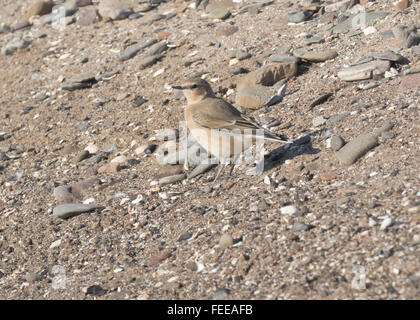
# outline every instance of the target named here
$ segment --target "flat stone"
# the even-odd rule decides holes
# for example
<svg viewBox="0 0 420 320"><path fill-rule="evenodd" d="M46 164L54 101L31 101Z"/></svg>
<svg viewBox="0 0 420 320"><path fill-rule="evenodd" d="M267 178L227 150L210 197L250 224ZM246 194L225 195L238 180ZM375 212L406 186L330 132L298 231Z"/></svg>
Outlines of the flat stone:
<svg viewBox="0 0 420 320"><path fill-rule="evenodd" d="M91 25L98 21L97 11L96 8L92 7L88 8L85 8L80 10L79 14L76 21L78 25L85 26Z"/></svg>
<svg viewBox="0 0 420 320"><path fill-rule="evenodd" d="M149 47L157 42L157 40L153 38L139 43L137 43L126 48L120 56L120 60L123 61L130 59L137 55L140 52L146 48Z"/></svg>
<svg viewBox="0 0 420 320"><path fill-rule="evenodd" d="M233 243L233 239L231 235L229 234L223 234L220 239L219 242L219 246L222 250L223 249L227 248L232 247Z"/></svg>
<svg viewBox="0 0 420 320"><path fill-rule="evenodd" d="M31 24L27 21L20 21L16 23L11 27L13 31L15 31L23 29L31 26Z"/></svg>
<svg viewBox="0 0 420 320"><path fill-rule="evenodd" d="M55 188L54 189L53 194L56 200L59 204L80 202L82 199L76 197L72 192L72 187L68 186L59 186Z"/></svg>
<svg viewBox="0 0 420 320"><path fill-rule="evenodd" d="M240 90L241 88L250 87L254 86L258 84L266 86L271 86L282 79L286 78L290 78L296 76L298 71L298 65L294 62L289 63L282 63L268 64L239 78L237 82L237 89Z"/></svg>
<svg viewBox="0 0 420 320"><path fill-rule="evenodd" d="M292 231L295 232L301 232L309 230L311 226L301 222L295 221L292 227Z"/></svg>
<svg viewBox="0 0 420 320"><path fill-rule="evenodd" d="M345 143L342 137L340 136L335 135L331 137L331 148L333 151L337 151L341 149L344 145Z"/></svg>
<svg viewBox="0 0 420 320"><path fill-rule="evenodd" d="M307 61L312 62L322 62L336 58L338 54L335 50L329 49L324 50L320 51L311 51L303 49L299 49L292 52L294 56Z"/></svg>
<svg viewBox="0 0 420 320"><path fill-rule="evenodd" d="M171 176L169 176L159 179L159 185L164 186L162 185L173 184L179 182L183 180L187 177L186 174L182 173L184 174L179 174Z"/></svg>
<svg viewBox="0 0 420 320"><path fill-rule="evenodd" d="M28 11L25 16L24 20L28 21L31 17L36 16L42 16L51 13L54 6L54 2L52 1L36 1L29 7Z"/></svg>
<svg viewBox="0 0 420 320"><path fill-rule="evenodd" d="M298 209L294 206L292 205L288 205L290 206L285 206L281 208L280 209L281 214L292 215L296 215L298 213Z"/></svg>
<svg viewBox="0 0 420 320"><path fill-rule="evenodd" d="M229 296L231 291L229 289L225 288L219 288L221 289L217 289L213 294L213 298L214 300L223 299Z"/></svg>
<svg viewBox="0 0 420 320"><path fill-rule="evenodd" d="M98 170L98 173L107 173L105 174L115 173L119 171L120 169L120 164L116 162L112 163L110 163L100 167Z"/></svg>
<svg viewBox="0 0 420 320"><path fill-rule="evenodd" d="M347 143L344 147L339 150L336 154L337 159L344 165L351 165L370 150L378 145L378 137L382 132L390 130L392 127L392 123L388 123L371 133L364 133L358 136Z"/></svg>
<svg viewBox="0 0 420 320"><path fill-rule="evenodd" d="M281 54L272 54L274 55L270 55L269 59L273 62L286 63L299 63L300 59L294 56L285 55Z"/></svg>
<svg viewBox="0 0 420 320"><path fill-rule="evenodd" d="M156 63L158 60L162 58L162 55L159 54L159 55L148 56L141 59L138 63L139 65L139 69L144 69L149 67Z"/></svg>
<svg viewBox="0 0 420 320"><path fill-rule="evenodd" d="M217 165L215 164L200 164L191 171L188 175L188 179L191 179L195 177L208 171Z"/></svg>
<svg viewBox="0 0 420 320"><path fill-rule="evenodd" d="M384 60L386 60L396 62L402 62L404 61L404 57L401 55L391 50L387 50L387 51L376 53L373 54L373 57L377 59Z"/></svg>
<svg viewBox="0 0 420 320"><path fill-rule="evenodd" d="M118 20L126 19L129 15L133 13L132 5L133 7L133 2L128 0L101 0L98 6L98 11L101 16L105 19Z"/></svg>
<svg viewBox="0 0 420 320"><path fill-rule="evenodd" d="M82 151L76 156L75 161L77 163L82 161L88 158L89 158L90 155L89 151L85 150Z"/></svg>
<svg viewBox="0 0 420 320"><path fill-rule="evenodd" d="M239 61L247 59L251 57L251 54L246 52L240 51L236 54L236 59L240 60Z"/></svg>
<svg viewBox="0 0 420 320"><path fill-rule="evenodd" d="M227 19L230 15L231 14L229 10L230 9L228 9L224 7L219 7L221 8L216 8L212 10L209 14L209 18L214 19L218 19L222 20Z"/></svg>
<svg viewBox="0 0 420 320"><path fill-rule="evenodd" d="M99 205L91 204L70 203L66 203L55 207L53 210L53 214L52 214L54 218L67 219L83 213L90 212L96 210L100 210L104 209L104 207Z"/></svg>
<svg viewBox="0 0 420 320"><path fill-rule="evenodd" d="M183 232L185 233L181 234L177 241L179 242L184 241L189 239L193 236L192 233L188 232Z"/></svg>
<svg viewBox="0 0 420 320"><path fill-rule="evenodd" d="M313 119L312 123L314 127L320 126L326 123L327 120L322 116L317 116L317 117Z"/></svg>
<svg viewBox="0 0 420 320"><path fill-rule="evenodd" d="M347 19L337 24L332 30L336 32L347 32L351 30L364 29L364 27L370 25L375 21L379 19L383 19L390 13L384 12L360 12L362 13L354 14L350 15Z"/></svg>
<svg viewBox="0 0 420 320"><path fill-rule="evenodd" d="M338 76L341 80L346 81L354 81L371 79L375 75L381 75L390 69L390 61L384 60L376 60L370 62L350 67L338 72Z"/></svg>
<svg viewBox="0 0 420 320"><path fill-rule="evenodd" d="M146 51L146 55L151 56L157 55L162 53L168 49L167 45L166 40L164 40L154 44Z"/></svg>
<svg viewBox="0 0 420 320"><path fill-rule="evenodd" d="M6 55L10 55L14 53L15 51L24 49L25 48L29 46L30 42L19 38L13 38L2 47L1 52Z"/></svg>
<svg viewBox="0 0 420 320"><path fill-rule="evenodd" d="M256 85L248 87L242 88L237 92L235 102L239 105L246 108L257 109L262 107L266 102L270 100L272 93L270 89L264 86L260 85Z"/></svg>
<svg viewBox="0 0 420 320"><path fill-rule="evenodd" d="M300 11L293 12L288 14L288 16L289 22L296 23L298 23L303 22L308 20L312 17L313 13L313 11L307 10L298 10Z"/></svg>

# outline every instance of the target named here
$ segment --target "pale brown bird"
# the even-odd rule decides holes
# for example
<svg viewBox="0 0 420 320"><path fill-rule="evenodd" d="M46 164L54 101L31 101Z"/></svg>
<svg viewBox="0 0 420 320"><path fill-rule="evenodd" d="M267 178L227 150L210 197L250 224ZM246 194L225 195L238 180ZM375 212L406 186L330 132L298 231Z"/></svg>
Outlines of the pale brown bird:
<svg viewBox="0 0 420 320"><path fill-rule="evenodd" d="M206 151L217 158L220 163L229 164L232 157L236 158L249 148L259 139L269 140L284 143L292 143L292 141L278 135L264 128L252 118L246 116L229 103L215 95L210 85L204 80L200 78L194 78L179 86L173 86L173 88L182 90L187 100L187 105L185 111L185 118L188 128L193 136ZM224 167L223 166L216 176L216 180Z"/></svg>

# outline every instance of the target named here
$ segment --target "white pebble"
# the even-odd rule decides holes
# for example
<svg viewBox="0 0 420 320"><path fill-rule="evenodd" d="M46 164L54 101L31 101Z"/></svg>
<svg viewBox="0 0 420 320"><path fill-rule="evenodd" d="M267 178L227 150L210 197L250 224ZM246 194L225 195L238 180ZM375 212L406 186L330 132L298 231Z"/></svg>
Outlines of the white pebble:
<svg viewBox="0 0 420 320"><path fill-rule="evenodd" d="M298 209L294 206L290 205L288 206L283 207L280 209L281 213L281 214L285 214L292 215L296 214L298 211Z"/></svg>

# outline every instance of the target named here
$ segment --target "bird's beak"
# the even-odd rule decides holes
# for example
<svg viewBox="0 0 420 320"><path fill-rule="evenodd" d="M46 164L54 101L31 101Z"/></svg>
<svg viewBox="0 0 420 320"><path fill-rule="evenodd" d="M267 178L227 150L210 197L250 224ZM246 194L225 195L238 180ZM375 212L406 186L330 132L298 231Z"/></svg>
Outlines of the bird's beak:
<svg viewBox="0 0 420 320"><path fill-rule="evenodd" d="M173 89L183 90L185 88L182 86L172 86Z"/></svg>

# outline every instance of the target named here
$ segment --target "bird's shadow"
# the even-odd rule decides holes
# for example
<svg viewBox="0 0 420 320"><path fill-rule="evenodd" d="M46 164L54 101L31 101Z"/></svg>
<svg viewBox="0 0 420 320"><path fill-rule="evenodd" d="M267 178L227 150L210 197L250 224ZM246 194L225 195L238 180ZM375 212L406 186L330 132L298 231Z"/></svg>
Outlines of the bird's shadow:
<svg viewBox="0 0 420 320"><path fill-rule="evenodd" d="M320 149L313 148L312 143L311 137L317 134L319 132L317 131L310 134L304 136L296 140L287 148L283 146L273 150L269 155L264 158L264 163L262 168L262 172L268 171L285 163L285 161L295 158L301 155L308 154L316 154L320 152Z"/></svg>

